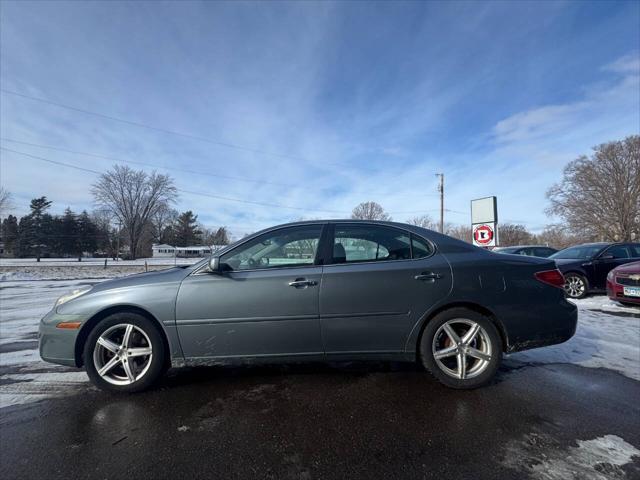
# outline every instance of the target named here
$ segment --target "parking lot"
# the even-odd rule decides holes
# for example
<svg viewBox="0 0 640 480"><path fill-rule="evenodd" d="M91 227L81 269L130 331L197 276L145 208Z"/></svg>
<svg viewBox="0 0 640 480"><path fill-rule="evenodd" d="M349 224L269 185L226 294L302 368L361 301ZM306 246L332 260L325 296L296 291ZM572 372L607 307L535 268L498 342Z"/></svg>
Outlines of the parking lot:
<svg viewBox="0 0 640 480"><path fill-rule="evenodd" d="M496 381L486 388L472 391L448 390L415 366L396 363L302 364L283 366L222 367L174 370L152 392L123 396L105 394L89 385L84 372L40 362L36 347L37 320L49 309L57 296L75 286L100 280L68 279L5 281L0 284L2 332L0 347L0 443L2 478L119 478L123 477L260 478L458 478L611 479L640 478L640 311L616 305L599 295L578 302L580 313L577 335L565 344L507 356Z"/></svg>

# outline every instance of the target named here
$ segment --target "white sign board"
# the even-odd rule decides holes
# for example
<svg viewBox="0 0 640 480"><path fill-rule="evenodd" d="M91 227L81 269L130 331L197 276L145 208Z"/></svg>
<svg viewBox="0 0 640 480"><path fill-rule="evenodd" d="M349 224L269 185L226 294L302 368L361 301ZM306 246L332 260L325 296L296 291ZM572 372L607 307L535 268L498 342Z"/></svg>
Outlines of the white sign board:
<svg viewBox="0 0 640 480"><path fill-rule="evenodd" d="M472 225L490 223L498 223L497 212L497 198L494 196L471 200L471 209Z"/></svg>
<svg viewBox="0 0 640 480"><path fill-rule="evenodd" d="M496 244L496 223L482 223L473 226L473 244L480 247L494 247Z"/></svg>

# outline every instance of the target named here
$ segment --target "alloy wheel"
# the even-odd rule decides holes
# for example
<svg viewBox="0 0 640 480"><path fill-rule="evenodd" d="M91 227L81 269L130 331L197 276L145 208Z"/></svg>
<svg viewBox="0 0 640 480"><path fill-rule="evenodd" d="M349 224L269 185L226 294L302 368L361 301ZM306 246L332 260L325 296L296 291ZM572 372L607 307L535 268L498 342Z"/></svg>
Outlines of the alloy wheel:
<svg viewBox="0 0 640 480"><path fill-rule="evenodd" d="M585 292L586 287L585 283L583 279L575 275L571 275L566 277L564 288L568 296L572 298L578 298L582 296Z"/></svg>
<svg viewBox="0 0 640 480"><path fill-rule="evenodd" d="M463 380L476 377L486 370L492 358L492 346L488 333L477 323L468 319L459 318L450 320L441 325L434 335L432 346L433 356L439 368L450 377Z"/></svg>
<svg viewBox="0 0 640 480"><path fill-rule="evenodd" d="M151 342L147 334L139 327L132 324L124 323L112 326L100 335L94 347L93 356L94 365L97 372L105 381L115 385L129 385L141 379L147 372L151 364L153 355Z"/></svg>

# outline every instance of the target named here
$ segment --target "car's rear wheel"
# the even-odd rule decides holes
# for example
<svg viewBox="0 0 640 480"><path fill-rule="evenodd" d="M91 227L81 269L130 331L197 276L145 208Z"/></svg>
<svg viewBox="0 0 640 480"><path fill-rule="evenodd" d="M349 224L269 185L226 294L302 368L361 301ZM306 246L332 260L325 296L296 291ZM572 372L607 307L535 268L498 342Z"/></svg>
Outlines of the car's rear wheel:
<svg viewBox="0 0 640 480"><path fill-rule="evenodd" d="M148 388L161 376L164 370L166 352L163 340L158 328L153 322L144 316L133 312L121 312L109 316L100 321L89 334L83 350L85 368L91 381L101 389L122 392L136 392Z"/></svg>
<svg viewBox="0 0 640 480"><path fill-rule="evenodd" d="M489 382L498 370L502 356L502 341L498 330L489 318L474 311L464 308L454 308L437 314L426 326L420 342L420 355L423 365L442 383L452 388L463 389L477 388Z"/></svg>
<svg viewBox="0 0 640 480"><path fill-rule="evenodd" d="M574 273L569 273L565 275L565 280L564 289L566 293L569 298L578 299L584 298L587 294L588 286L586 278L581 275Z"/></svg>

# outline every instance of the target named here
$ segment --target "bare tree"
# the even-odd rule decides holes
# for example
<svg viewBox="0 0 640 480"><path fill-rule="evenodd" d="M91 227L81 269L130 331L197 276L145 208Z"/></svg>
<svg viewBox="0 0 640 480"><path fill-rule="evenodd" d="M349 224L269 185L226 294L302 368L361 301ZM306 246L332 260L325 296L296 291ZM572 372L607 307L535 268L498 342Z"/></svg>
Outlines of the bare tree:
<svg viewBox="0 0 640 480"><path fill-rule="evenodd" d="M547 209L547 213L563 217L573 232L582 232L603 240L614 240L627 241L640 236L640 136L634 135L623 140L606 143L595 147L591 157L582 156L568 164L564 169L562 182L552 186L546 194L552 205Z"/></svg>
<svg viewBox="0 0 640 480"><path fill-rule="evenodd" d="M536 236L536 243L545 245L559 249L562 249L576 244L596 240L593 238L583 236L570 231L566 226L560 225L547 225L543 231Z"/></svg>
<svg viewBox="0 0 640 480"><path fill-rule="evenodd" d="M92 192L97 205L113 214L121 224L128 238L132 259L136 258L141 236L149 226L151 217L160 209L176 201L177 191L170 176L154 173L148 174L143 171L134 170L127 166L115 165L112 170L102 174L92 188Z"/></svg>
<svg viewBox="0 0 640 480"><path fill-rule="evenodd" d="M361 203L354 208L352 212L351 218L355 219L372 220L377 220L390 221L391 217L386 213L384 209L379 203L371 201Z"/></svg>
<svg viewBox="0 0 640 480"><path fill-rule="evenodd" d="M504 224L500 224L498 228L499 236L498 238L500 246L513 246L531 244L535 242L535 236L529 232L524 225L518 224L512 224L506 223Z"/></svg>
<svg viewBox="0 0 640 480"><path fill-rule="evenodd" d="M163 235L167 227L174 225L177 220L179 214L178 211L170 207L168 203L160 205L155 213L151 215L151 228L153 241L156 243L162 243Z"/></svg>
<svg viewBox="0 0 640 480"><path fill-rule="evenodd" d="M445 222L444 229L445 234L454 238L470 243L472 243L472 230L470 226L466 225L456 225Z"/></svg>
<svg viewBox="0 0 640 480"><path fill-rule="evenodd" d="M437 230L438 226L433 220L430 216L425 214L421 216L417 216L407 220L406 223L424 228L433 230Z"/></svg>
<svg viewBox="0 0 640 480"><path fill-rule="evenodd" d="M12 206L11 198L11 194L9 191L2 187L0 187L0 215L7 210L9 210Z"/></svg>

